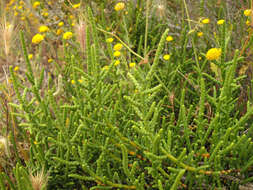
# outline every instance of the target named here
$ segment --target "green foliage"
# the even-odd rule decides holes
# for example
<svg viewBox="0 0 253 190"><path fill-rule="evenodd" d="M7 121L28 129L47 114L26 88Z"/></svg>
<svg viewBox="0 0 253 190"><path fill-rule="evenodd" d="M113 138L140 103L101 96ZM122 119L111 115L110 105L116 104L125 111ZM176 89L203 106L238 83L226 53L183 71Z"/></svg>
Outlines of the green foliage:
<svg viewBox="0 0 253 190"><path fill-rule="evenodd" d="M104 59L99 47L103 45L106 33L102 33L95 21L92 11L89 7L87 11L90 24L87 28L87 36L86 57L84 61L73 49L65 44L64 67L59 70L57 83L51 79L46 80L43 70L37 78L29 61L23 32L21 32L21 41L28 72L26 74L29 84L24 84L10 66L10 71L17 100L9 103L12 110L11 114L17 122L22 137L30 146L28 159L23 160L20 153L16 151L17 161L13 170L14 183L4 171L0 173L0 189L32 189L32 181L29 177L30 170L39 171L43 168L49 174L47 189L167 189L178 189L182 188L193 189L204 188L208 189L234 186L236 188L243 183L252 181L251 173L253 162L252 122L253 108L252 102L247 102L246 112L242 115L236 104L240 90L242 77L237 75L236 71L238 65L243 59L238 50L233 51L233 58L222 54L221 59L214 61L218 76L210 72L209 61L205 60L200 63L192 58L199 53L194 45L188 50L188 41L195 45L194 37L187 32L191 27L187 24L180 35L181 43L180 48L172 48L165 42L170 29L166 29L159 34L159 40L154 42L155 55L147 63L138 65L133 68L128 67L128 61L141 59L129 53L124 54L119 66L113 65L114 61L108 52L109 65ZM143 36L144 44L133 42L134 46L133 50L143 51L152 47L146 40L153 37ZM169 49L173 52L171 60L165 62L160 56ZM229 51L225 35L226 29L222 35L221 47L223 51ZM224 180L224 176L228 179L228 175L241 180ZM140 24L137 16L135 22ZM49 85L43 86L46 81ZM103 68L108 65L107 69Z"/></svg>

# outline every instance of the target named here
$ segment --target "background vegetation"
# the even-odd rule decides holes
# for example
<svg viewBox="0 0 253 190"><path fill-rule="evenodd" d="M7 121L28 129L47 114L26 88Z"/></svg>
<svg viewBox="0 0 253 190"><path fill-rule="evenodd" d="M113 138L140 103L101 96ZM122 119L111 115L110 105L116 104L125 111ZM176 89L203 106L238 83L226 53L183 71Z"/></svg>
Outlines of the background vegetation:
<svg viewBox="0 0 253 190"><path fill-rule="evenodd" d="M123 1L101 0L84 0L80 1L60 0L55 1L43 0L37 1L1 0L0 48L1 79L0 92L0 189L36 190L45 189L156 189L252 189L253 142L252 138L253 132L252 47L253 37L252 2L248 0L212 0L208 1L200 0L193 1L181 0L128 0Z"/></svg>

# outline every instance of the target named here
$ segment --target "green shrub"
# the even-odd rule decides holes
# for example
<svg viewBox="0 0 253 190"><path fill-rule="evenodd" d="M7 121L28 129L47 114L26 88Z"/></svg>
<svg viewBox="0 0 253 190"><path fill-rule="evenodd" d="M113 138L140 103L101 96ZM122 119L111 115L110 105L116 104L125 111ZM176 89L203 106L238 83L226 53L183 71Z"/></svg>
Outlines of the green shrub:
<svg viewBox="0 0 253 190"><path fill-rule="evenodd" d="M12 109L11 115L18 124L17 128L21 138L30 145L27 159L22 158L17 146L14 132L10 131L10 142L13 146L16 158L16 162L13 170L14 180L3 171L0 175L0 183L1 189L33 189L33 180L29 177L40 171L45 171L43 180L48 181L47 189L178 189L182 188L191 189L211 189L227 187L236 189L252 180L251 173L253 161L252 122L253 109L252 102L245 102L246 107L241 108L237 103L242 87L240 83L247 77L237 74L238 64L244 60L237 50L229 50L231 32L227 24L222 25L218 34L218 39L222 54L218 60L210 61L204 58L199 61L199 56L206 56L198 50L196 35L191 34L191 24L185 24L180 35L180 48L170 47L166 40L170 30L164 29L159 37L159 43L154 40L154 45L148 43L145 51L145 36L141 37L143 44L134 43L135 50L138 54L129 53L129 46L125 45L126 51L122 57L118 66L114 65L115 60L112 55L112 45L103 43L110 34L96 24L90 8L88 9L89 27L87 27L86 54L84 59L77 53L77 49L66 45L67 41L64 41L64 67L57 66L57 82L49 76L42 70L40 76L35 75L34 69L28 58L24 36L22 32L20 37L27 66L26 77L29 83L23 82L10 66L10 71L17 100L9 103ZM138 64L134 67L129 67L129 61L144 61L145 54L139 55L137 46L141 52L148 51L152 48L157 49L150 56L146 64ZM102 46L108 48L109 65L102 55L100 50ZM164 53L171 53L171 59L166 61L162 58ZM138 30L131 36L136 39ZM228 57L228 50L234 56ZM187 47L190 41L192 47ZM242 115L243 109L247 110ZM141 33L145 33L144 27Z"/></svg>

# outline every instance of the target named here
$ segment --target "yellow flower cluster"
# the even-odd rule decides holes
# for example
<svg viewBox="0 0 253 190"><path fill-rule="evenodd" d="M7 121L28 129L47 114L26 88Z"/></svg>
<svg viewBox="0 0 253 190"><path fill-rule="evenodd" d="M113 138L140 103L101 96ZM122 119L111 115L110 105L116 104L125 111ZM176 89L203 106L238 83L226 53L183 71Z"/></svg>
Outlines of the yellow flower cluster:
<svg viewBox="0 0 253 190"><path fill-rule="evenodd" d="M35 1L33 4L33 8L36 9L39 5L40 7L40 2L39 1Z"/></svg>
<svg viewBox="0 0 253 190"><path fill-rule="evenodd" d="M167 61L170 59L171 55L167 54L166 53L163 57L164 60ZM173 37L169 35L166 37L166 41L169 42L173 41Z"/></svg>
<svg viewBox="0 0 253 190"><path fill-rule="evenodd" d="M109 68L109 66L107 65L103 67L102 70L108 70Z"/></svg>
<svg viewBox="0 0 253 190"><path fill-rule="evenodd" d="M123 46L121 43L118 43L114 45L113 49L114 51L113 56L115 57L119 57L121 54L120 50L124 47Z"/></svg>
<svg viewBox="0 0 253 190"><path fill-rule="evenodd" d="M107 43L111 43L115 40L112 38L107 38L106 41Z"/></svg>
<svg viewBox="0 0 253 190"><path fill-rule="evenodd" d="M244 15L246 16L250 16L252 12L252 10L251 9L248 9L244 10Z"/></svg>
<svg viewBox="0 0 253 190"><path fill-rule="evenodd" d="M223 19L219 20L217 22L218 25L223 25L225 22L225 20Z"/></svg>
<svg viewBox="0 0 253 190"><path fill-rule="evenodd" d="M169 54L165 54L163 57L164 60L168 61L169 60L171 56Z"/></svg>
<svg viewBox="0 0 253 190"><path fill-rule="evenodd" d="M114 66L116 66L120 64L120 61L118 60L116 60L114 64Z"/></svg>
<svg viewBox="0 0 253 190"><path fill-rule="evenodd" d="M18 71L19 69L19 67L17 66L15 66L14 71Z"/></svg>
<svg viewBox="0 0 253 190"><path fill-rule="evenodd" d="M63 30L61 29L57 29L56 33L58 36L62 34Z"/></svg>
<svg viewBox="0 0 253 190"><path fill-rule="evenodd" d="M45 25L43 25L39 27L39 32L42 33L50 31L49 30L49 28Z"/></svg>
<svg viewBox="0 0 253 190"><path fill-rule="evenodd" d="M198 32L197 35L199 37L203 36L203 32Z"/></svg>
<svg viewBox="0 0 253 190"><path fill-rule="evenodd" d="M44 40L44 36L40 34L35 34L37 35L34 35L32 39L32 43L37 44L38 44L42 41Z"/></svg>
<svg viewBox="0 0 253 190"><path fill-rule="evenodd" d="M42 12L42 16L47 17L48 17L49 13L47 12Z"/></svg>
<svg viewBox="0 0 253 190"><path fill-rule="evenodd" d="M113 51L120 51L122 49L123 45L120 43L116 43L118 44L114 45L113 49L115 50Z"/></svg>
<svg viewBox="0 0 253 190"><path fill-rule="evenodd" d="M208 50L206 54L206 59L209 60L218 60L216 59L220 58L221 54L221 49L219 48L212 48Z"/></svg>
<svg viewBox="0 0 253 190"><path fill-rule="evenodd" d="M75 9L79 8L81 4L79 2L78 4L74 4L73 7Z"/></svg>
<svg viewBox="0 0 253 190"><path fill-rule="evenodd" d="M125 8L125 4L122 2L118 3L117 3L114 8L116 11L120 11L124 9Z"/></svg>
<svg viewBox="0 0 253 190"><path fill-rule="evenodd" d="M65 32L63 35L63 39L67 40L72 38L73 34L72 32Z"/></svg>
<svg viewBox="0 0 253 190"><path fill-rule="evenodd" d="M33 57L33 54L29 54L28 57L30 61Z"/></svg>
<svg viewBox="0 0 253 190"><path fill-rule="evenodd" d="M204 24L209 24L210 23L210 19L206 18L207 19L203 19L201 22Z"/></svg>
<svg viewBox="0 0 253 190"><path fill-rule="evenodd" d="M167 36L166 41L171 42L169 41L173 41L173 37L171 36Z"/></svg>
<svg viewBox="0 0 253 190"><path fill-rule="evenodd" d="M63 23L62 21L58 23L58 26L61 27L64 25L64 21Z"/></svg>
<svg viewBox="0 0 253 190"><path fill-rule="evenodd" d="M48 63L52 63L53 61L52 57L51 59L50 57L48 60Z"/></svg>
<svg viewBox="0 0 253 190"><path fill-rule="evenodd" d="M129 62L129 67L132 68L136 66L136 63L135 62L131 62L130 64Z"/></svg>
<svg viewBox="0 0 253 190"><path fill-rule="evenodd" d="M114 57L119 57L121 55L120 51L116 51L113 53Z"/></svg>

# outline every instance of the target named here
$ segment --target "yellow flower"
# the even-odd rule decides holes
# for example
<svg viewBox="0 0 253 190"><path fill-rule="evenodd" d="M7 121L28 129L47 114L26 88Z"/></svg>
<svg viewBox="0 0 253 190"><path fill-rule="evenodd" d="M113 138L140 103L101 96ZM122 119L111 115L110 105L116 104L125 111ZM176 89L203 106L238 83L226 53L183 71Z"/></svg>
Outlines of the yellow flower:
<svg viewBox="0 0 253 190"><path fill-rule="evenodd" d="M71 80L71 83L74 84L75 84L75 80Z"/></svg>
<svg viewBox="0 0 253 190"><path fill-rule="evenodd" d="M225 20L223 19L219 20L218 19L217 24L220 25L224 24Z"/></svg>
<svg viewBox="0 0 253 190"><path fill-rule="evenodd" d="M45 25L43 25L39 27L39 32L42 33L49 31L49 28Z"/></svg>
<svg viewBox="0 0 253 190"><path fill-rule="evenodd" d="M209 60L217 60L221 55L221 49L219 48L211 48L211 50L210 48L206 54L206 59Z"/></svg>
<svg viewBox="0 0 253 190"><path fill-rule="evenodd" d="M35 1L33 4L33 8L36 9L39 5L40 7L40 2L39 1Z"/></svg>
<svg viewBox="0 0 253 190"><path fill-rule="evenodd" d="M107 65L103 67L102 70L108 70L109 68L109 66Z"/></svg>
<svg viewBox="0 0 253 190"><path fill-rule="evenodd" d="M56 34L58 35L62 35L60 34L64 31L61 29L57 29Z"/></svg>
<svg viewBox="0 0 253 190"><path fill-rule="evenodd" d="M107 43L111 43L115 40L112 38L107 38L106 41Z"/></svg>
<svg viewBox="0 0 253 190"><path fill-rule="evenodd" d="M64 25L64 21L63 23L62 21L58 23L59 28L60 27Z"/></svg>
<svg viewBox="0 0 253 190"><path fill-rule="evenodd" d="M74 19L74 16L73 15L69 15L70 20L71 19Z"/></svg>
<svg viewBox="0 0 253 190"><path fill-rule="evenodd" d="M14 71L18 71L19 69L19 67L17 65L14 69Z"/></svg>
<svg viewBox="0 0 253 190"><path fill-rule="evenodd" d="M82 79L78 79L79 84L80 83L83 83L83 80Z"/></svg>
<svg viewBox="0 0 253 190"><path fill-rule="evenodd" d="M80 7L80 3L76 4L75 5L74 3L73 8L76 9Z"/></svg>
<svg viewBox="0 0 253 190"><path fill-rule="evenodd" d="M130 64L129 62L129 67L131 68L135 67L136 63L135 62L131 62Z"/></svg>
<svg viewBox="0 0 253 190"><path fill-rule="evenodd" d="M33 54L29 54L28 57L30 61L33 57Z"/></svg>
<svg viewBox="0 0 253 190"><path fill-rule="evenodd" d="M252 12L252 10L251 9L248 9L244 10L244 15L246 16L250 16Z"/></svg>
<svg viewBox="0 0 253 190"><path fill-rule="evenodd" d="M125 4L122 2L118 3L117 3L114 8L116 11L120 11L124 9L125 8Z"/></svg>
<svg viewBox="0 0 253 190"><path fill-rule="evenodd" d="M116 51L112 54L116 57L119 57L121 55L120 51Z"/></svg>
<svg viewBox="0 0 253 190"><path fill-rule="evenodd" d="M54 18L57 22L60 18L58 16L54 16Z"/></svg>
<svg viewBox="0 0 253 190"><path fill-rule="evenodd" d="M13 82L12 79L7 79L8 82L11 83Z"/></svg>
<svg viewBox="0 0 253 190"><path fill-rule="evenodd" d="M48 12L44 12L43 11L42 16L47 17L48 17L49 13Z"/></svg>
<svg viewBox="0 0 253 190"><path fill-rule="evenodd" d="M51 59L50 57L48 60L48 63L52 63L53 61L52 57Z"/></svg>
<svg viewBox="0 0 253 190"><path fill-rule="evenodd" d="M163 57L163 59L167 61L168 60L169 60L171 56L169 54L165 54Z"/></svg>
<svg viewBox="0 0 253 190"><path fill-rule="evenodd" d="M114 64L114 66L116 66L120 64L120 61L118 60L116 60Z"/></svg>
<svg viewBox="0 0 253 190"><path fill-rule="evenodd" d="M210 21L207 17L205 20L204 18L201 22L204 24L206 24L210 23Z"/></svg>
<svg viewBox="0 0 253 190"><path fill-rule="evenodd" d="M27 16L31 19L34 17L33 13L31 13Z"/></svg>
<svg viewBox="0 0 253 190"><path fill-rule="evenodd" d="M37 44L38 44L42 41L44 40L44 36L40 34L35 34L37 35L34 35L32 39L32 43Z"/></svg>
<svg viewBox="0 0 253 190"><path fill-rule="evenodd" d="M63 39L68 39L72 38L73 35L72 32L65 32L63 35Z"/></svg>
<svg viewBox="0 0 253 190"><path fill-rule="evenodd" d="M166 39L166 41L171 42L169 41L173 41L173 37L172 36L168 36Z"/></svg>
<svg viewBox="0 0 253 190"><path fill-rule="evenodd" d="M120 51L122 49L123 45L120 43L116 43L118 44L114 45L113 49L115 50L113 51Z"/></svg>
<svg viewBox="0 0 253 190"><path fill-rule="evenodd" d="M199 37L203 36L203 32L198 32L197 35Z"/></svg>
<svg viewBox="0 0 253 190"><path fill-rule="evenodd" d="M247 27L248 26L252 25L251 24L251 23L248 19L246 22Z"/></svg>

